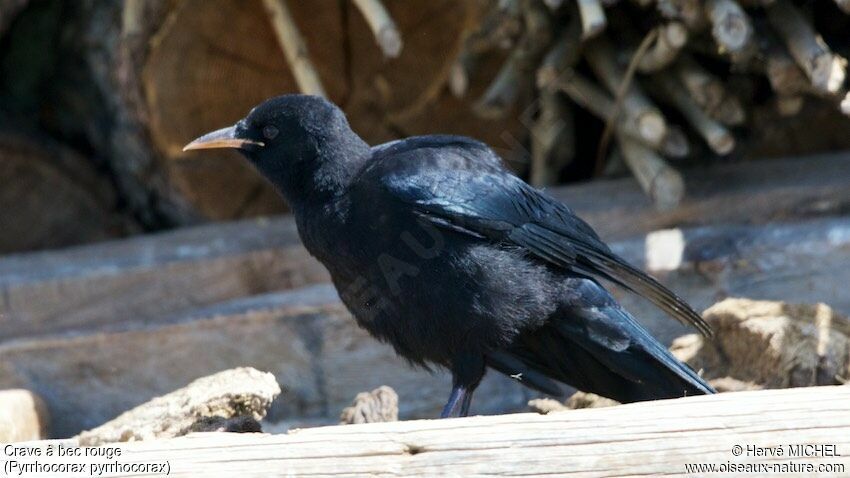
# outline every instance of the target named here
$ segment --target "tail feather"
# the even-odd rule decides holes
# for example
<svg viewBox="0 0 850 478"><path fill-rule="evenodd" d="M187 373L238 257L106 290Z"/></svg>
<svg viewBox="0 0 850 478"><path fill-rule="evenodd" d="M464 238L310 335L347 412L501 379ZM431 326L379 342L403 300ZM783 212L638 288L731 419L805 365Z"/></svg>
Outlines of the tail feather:
<svg viewBox="0 0 850 478"><path fill-rule="evenodd" d="M624 403L637 401L716 393L712 387L687 365L679 361L662 345L657 341L598 284L588 279L581 287L579 300L564 307L551 317L545 326L520 336L519 340L508 349L507 353L520 360L525 368L545 377L569 384L581 390L598 394Z"/></svg>

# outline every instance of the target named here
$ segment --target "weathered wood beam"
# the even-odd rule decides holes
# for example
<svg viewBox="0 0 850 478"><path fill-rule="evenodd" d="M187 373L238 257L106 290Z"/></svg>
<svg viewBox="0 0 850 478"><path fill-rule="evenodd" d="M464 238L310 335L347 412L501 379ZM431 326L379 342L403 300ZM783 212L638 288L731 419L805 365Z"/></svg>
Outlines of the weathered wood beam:
<svg viewBox="0 0 850 478"><path fill-rule="evenodd" d="M170 476L195 476L207 474L238 474L242 476L399 476L557 476L592 477L617 476L701 476L705 471L689 466L720 466L728 463L773 466L789 460L816 466L828 463L836 476L845 474L850 467L850 456L844 451L850 448L850 386L823 387L740 392L592 409L556 412L545 415L524 414L308 428L281 435L205 433L169 440L123 444L122 461L170 463ZM836 456L787 458L795 445L827 444ZM785 456L780 462L763 447L781 447ZM756 448L764 452L756 456Z"/></svg>
<svg viewBox="0 0 850 478"><path fill-rule="evenodd" d="M437 416L451 386L451 377L413 368L396 356L392 348L369 337L350 317L330 283L295 290L237 299L148 320L133 317L129 312L116 317L117 325L99 330L87 327L0 343L0 388L25 387L41 395L53 414L50 437L67 437L101 424L147 400L173 391L198 378L231 368L247 366L274 373L284 392L266 416L272 422L285 420L296 425L310 420L337 424L340 413L357 393L387 384L401 395L399 412L404 418ZM482 414L521 409L534 394L507 377L488 373L473 409Z"/></svg>

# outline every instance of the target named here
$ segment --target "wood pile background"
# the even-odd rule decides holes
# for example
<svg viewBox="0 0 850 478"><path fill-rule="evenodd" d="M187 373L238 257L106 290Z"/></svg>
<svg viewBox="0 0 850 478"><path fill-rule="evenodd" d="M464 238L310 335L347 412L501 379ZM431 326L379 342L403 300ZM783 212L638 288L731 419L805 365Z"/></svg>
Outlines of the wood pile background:
<svg viewBox="0 0 850 478"><path fill-rule="evenodd" d="M674 206L690 193L681 173L701 163L838 150L850 146L846 72L850 18L842 1L805 2L794 0L494 0L381 2L376 0L299 2L272 0L128 0L121 2L82 2L3 0L0 8L0 134L17 138L37 138L23 163L0 146L0 156L20 166L0 178L5 189L25 184L27 177L42 178L62 193L54 197L34 187L25 208L0 195L0 223L11 232L22 217L39 217L40 224L27 234L10 233L0 241L0 252L52 247L213 220L237 219L283 212L285 206L263 180L233 153L186 154L180 148L196 135L235 121L262 99L284 92L322 92L345 109L356 130L372 144L411 135L441 132L470 135L491 144L520 175L537 185L553 185L596 177L633 175L659 208ZM69 170L57 149L80 157ZM50 211L57 201L70 206L61 218ZM94 185L75 195L81 176Z"/></svg>

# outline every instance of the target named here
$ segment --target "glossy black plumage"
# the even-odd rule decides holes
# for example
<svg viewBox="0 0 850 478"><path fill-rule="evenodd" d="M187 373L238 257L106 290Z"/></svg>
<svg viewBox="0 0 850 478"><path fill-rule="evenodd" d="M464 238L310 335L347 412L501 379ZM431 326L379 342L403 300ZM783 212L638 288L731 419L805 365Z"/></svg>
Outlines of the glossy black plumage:
<svg viewBox="0 0 850 478"><path fill-rule="evenodd" d="M233 128L215 133L244 142L243 153L275 185L291 205L305 247L328 268L341 297L360 325L414 364L443 366L452 372L455 386L443 415L466 414L474 390L488 367L517 378L522 384L556 395L561 382L623 402L710 393L713 389L650 336L596 280L610 280L646 297L674 318L709 332L699 315L673 293L611 252L593 230L566 206L521 181L503 167L500 160L486 145L468 138L452 136L415 137L370 148L352 131L340 109L317 97L288 95L263 103ZM212 141L201 137L194 145Z"/></svg>

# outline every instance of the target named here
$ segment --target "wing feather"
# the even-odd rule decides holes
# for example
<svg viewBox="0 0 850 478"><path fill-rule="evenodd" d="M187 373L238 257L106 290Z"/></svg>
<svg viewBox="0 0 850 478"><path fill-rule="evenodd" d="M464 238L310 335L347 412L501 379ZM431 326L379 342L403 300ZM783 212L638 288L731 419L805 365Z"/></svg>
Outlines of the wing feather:
<svg viewBox="0 0 850 478"><path fill-rule="evenodd" d="M613 253L589 225L578 217L566 206L542 192L533 188L506 171L492 168L490 155L481 172L468 169L481 146L476 143L476 149L438 149L443 158L453 152L463 159L464 169L406 168L396 169L382 178L384 186L391 196L414 206L419 214L430 219L436 225L499 243L509 243L522 247L544 261L581 275L602 277L648 299L673 318L696 327L704 335L711 335L711 328L685 301L654 279Z"/></svg>

